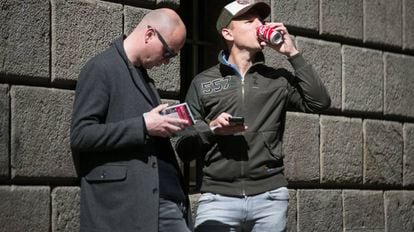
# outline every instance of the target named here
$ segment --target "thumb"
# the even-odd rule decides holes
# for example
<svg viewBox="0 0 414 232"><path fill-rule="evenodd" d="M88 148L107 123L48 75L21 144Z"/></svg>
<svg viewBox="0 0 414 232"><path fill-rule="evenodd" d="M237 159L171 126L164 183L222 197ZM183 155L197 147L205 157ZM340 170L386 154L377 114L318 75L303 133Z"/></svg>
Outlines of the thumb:
<svg viewBox="0 0 414 232"><path fill-rule="evenodd" d="M158 113L164 109L169 105L167 104L161 104L151 110L151 112L155 112Z"/></svg>

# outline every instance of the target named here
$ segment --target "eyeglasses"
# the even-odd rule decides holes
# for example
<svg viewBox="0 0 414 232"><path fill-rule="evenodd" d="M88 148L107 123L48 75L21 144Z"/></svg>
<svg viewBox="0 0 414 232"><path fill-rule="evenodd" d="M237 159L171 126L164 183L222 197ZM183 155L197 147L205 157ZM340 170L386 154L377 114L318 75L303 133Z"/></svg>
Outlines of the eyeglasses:
<svg viewBox="0 0 414 232"><path fill-rule="evenodd" d="M161 42L165 51L163 55L164 58L166 59L170 59L178 55L178 54L173 51L174 50L170 48L163 37L161 35L155 28L153 28L149 25L148 24L147 28L152 29L154 30L157 35L157 36Z"/></svg>

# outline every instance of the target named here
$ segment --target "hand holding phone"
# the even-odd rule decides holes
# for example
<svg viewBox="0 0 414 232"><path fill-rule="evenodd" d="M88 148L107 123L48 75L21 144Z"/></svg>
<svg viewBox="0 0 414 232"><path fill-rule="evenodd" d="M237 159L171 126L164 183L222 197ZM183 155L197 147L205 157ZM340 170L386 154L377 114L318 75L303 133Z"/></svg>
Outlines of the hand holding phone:
<svg viewBox="0 0 414 232"><path fill-rule="evenodd" d="M244 124L244 117L241 117L233 116L229 118L229 122L232 123L237 124L235 125L240 125Z"/></svg>

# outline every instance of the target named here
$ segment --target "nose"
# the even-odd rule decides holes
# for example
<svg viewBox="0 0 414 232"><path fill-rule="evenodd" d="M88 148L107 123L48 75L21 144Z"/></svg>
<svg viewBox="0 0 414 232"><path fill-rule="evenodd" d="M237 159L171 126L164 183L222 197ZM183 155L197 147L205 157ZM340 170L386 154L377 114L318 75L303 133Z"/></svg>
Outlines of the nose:
<svg viewBox="0 0 414 232"><path fill-rule="evenodd" d="M265 23L264 19L256 18L255 21L258 26L261 26L265 24Z"/></svg>

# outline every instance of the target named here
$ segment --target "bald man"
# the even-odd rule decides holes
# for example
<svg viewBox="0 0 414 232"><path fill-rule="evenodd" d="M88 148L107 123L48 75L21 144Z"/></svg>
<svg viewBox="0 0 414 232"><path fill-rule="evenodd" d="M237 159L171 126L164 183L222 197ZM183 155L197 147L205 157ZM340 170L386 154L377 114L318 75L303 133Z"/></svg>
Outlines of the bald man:
<svg viewBox="0 0 414 232"><path fill-rule="evenodd" d="M168 105L160 104L160 99L153 82L146 70L169 62L185 44L186 28L179 16L171 9L158 9L152 11L145 16L128 37L124 36L115 40L112 46L87 62L80 74L76 88L71 131L71 145L74 156L78 161L81 180L81 190L80 231L97 232L123 232L190 231L187 226L189 216L187 195L183 187L179 169L169 137L187 126L187 121L163 116L158 113Z"/></svg>

